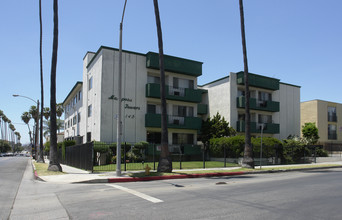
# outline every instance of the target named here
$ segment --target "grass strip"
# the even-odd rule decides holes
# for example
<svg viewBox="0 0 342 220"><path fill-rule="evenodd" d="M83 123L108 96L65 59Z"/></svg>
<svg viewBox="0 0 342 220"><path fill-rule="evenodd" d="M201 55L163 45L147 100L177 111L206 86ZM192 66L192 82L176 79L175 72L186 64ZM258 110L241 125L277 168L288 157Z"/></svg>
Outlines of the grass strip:
<svg viewBox="0 0 342 220"><path fill-rule="evenodd" d="M49 171L48 168L49 164L47 163L38 163L34 161L33 163L36 169L37 175L40 176L58 175L66 174L67 173L57 171L59 172Z"/></svg>

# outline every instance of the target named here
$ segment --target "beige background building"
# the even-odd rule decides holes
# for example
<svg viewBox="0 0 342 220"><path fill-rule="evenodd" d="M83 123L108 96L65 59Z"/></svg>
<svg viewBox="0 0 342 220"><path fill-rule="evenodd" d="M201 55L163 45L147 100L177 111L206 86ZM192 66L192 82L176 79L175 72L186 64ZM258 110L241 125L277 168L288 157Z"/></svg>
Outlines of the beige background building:
<svg viewBox="0 0 342 220"><path fill-rule="evenodd" d="M338 103L325 101L321 100L314 100L301 103L301 127L308 122L314 122L318 129L319 137L319 144L326 146L338 146L342 144L342 104Z"/></svg>

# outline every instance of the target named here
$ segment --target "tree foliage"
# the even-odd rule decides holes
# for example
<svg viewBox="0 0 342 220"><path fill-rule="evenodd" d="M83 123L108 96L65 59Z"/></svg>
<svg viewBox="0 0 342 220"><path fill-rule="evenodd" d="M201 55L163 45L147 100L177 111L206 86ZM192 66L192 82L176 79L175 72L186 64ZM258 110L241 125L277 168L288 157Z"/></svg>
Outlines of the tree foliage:
<svg viewBox="0 0 342 220"><path fill-rule="evenodd" d="M228 122L226 121L224 117L220 117L222 116L217 112L217 114L212 118L209 117L207 120L202 123L202 125L200 139L206 147L209 145L210 139L214 138L227 137L236 135L236 131L231 127L230 127Z"/></svg>
<svg viewBox="0 0 342 220"><path fill-rule="evenodd" d="M318 130L318 129L315 124L316 123L310 122L309 123L305 123L302 127L302 133L303 137L308 145L313 145L317 143L319 139Z"/></svg>

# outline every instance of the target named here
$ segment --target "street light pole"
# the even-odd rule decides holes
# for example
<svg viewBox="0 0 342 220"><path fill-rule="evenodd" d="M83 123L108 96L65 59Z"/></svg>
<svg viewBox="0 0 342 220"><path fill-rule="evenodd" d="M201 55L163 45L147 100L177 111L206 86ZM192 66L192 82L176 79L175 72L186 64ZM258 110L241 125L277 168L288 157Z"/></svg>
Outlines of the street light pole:
<svg viewBox="0 0 342 220"><path fill-rule="evenodd" d="M116 176L121 176L121 141L122 129L121 114L122 102L121 104L122 98L122 36L123 22L124 16L127 0L125 0L125 2L122 15L122 19L120 25L120 32L119 51L119 65L118 84L118 109L117 128L117 146L116 165Z"/></svg>
<svg viewBox="0 0 342 220"><path fill-rule="evenodd" d="M22 97L30 100L37 104L37 115L35 119L36 124L35 129L34 141L35 151L34 149L35 154L35 158L37 161L37 149L38 137L39 133L38 131L39 125L38 127L39 119L39 100L35 101L35 100L29 97L21 95L15 94L11 95L14 97ZM41 144L41 149L43 149L42 145L44 144L41 141L40 146ZM40 135L42 135L41 133ZM41 151L40 153L42 153Z"/></svg>
<svg viewBox="0 0 342 220"><path fill-rule="evenodd" d="M260 170L262 167L262 143L263 133L264 125L262 122L261 127L261 139L260 154Z"/></svg>

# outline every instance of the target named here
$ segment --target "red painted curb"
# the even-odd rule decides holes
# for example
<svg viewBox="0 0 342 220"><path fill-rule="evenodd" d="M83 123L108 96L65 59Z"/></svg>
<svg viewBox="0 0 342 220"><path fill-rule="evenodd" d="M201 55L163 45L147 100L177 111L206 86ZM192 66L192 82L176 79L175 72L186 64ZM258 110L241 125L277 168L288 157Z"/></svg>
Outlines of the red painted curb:
<svg viewBox="0 0 342 220"><path fill-rule="evenodd" d="M161 176L141 177L134 177L114 178L108 178L108 183L127 182L147 181L159 180L174 179L194 178L210 177L219 176L225 176L242 175L246 173L244 172L240 171L242 172L232 172L214 173L194 174L187 174L173 175Z"/></svg>

